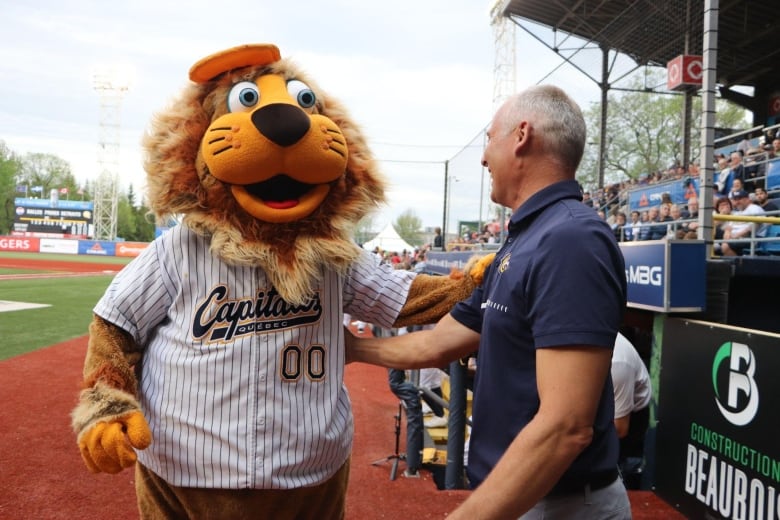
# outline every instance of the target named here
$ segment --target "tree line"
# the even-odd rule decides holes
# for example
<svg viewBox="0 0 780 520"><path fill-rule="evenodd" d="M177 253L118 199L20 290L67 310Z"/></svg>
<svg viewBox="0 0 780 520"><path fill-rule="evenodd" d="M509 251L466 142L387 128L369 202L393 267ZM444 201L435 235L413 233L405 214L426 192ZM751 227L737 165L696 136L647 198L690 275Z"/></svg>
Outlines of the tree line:
<svg viewBox="0 0 780 520"><path fill-rule="evenodd" d="M605 167L605 183L609 184L638 178L642 175L665 169L680 161L683 126L683 98L679 95L667 95L649 92L647 85L662 84L665 80L663 72L651 72L642 77L634 79L627 91L614 91L609 97L608 106ZM0 234L7 234L13 227L14 209L13 198L21 195L16 190L17 186L41 186L44 196L52 188L66 188L71 195L83 188L85 200L91 200L90 186L78 186L67 162L51 154L32 153L21 156L14 154L0 139L0 196L4 205L0 215ZM142 200L138 201L131 185L119 198L117 229L118 236L134 241L148 241L154 237L154 225ZM600 104L594 103L583 110L588 129L589 139L577 177L583 186L596 187L598 164ZM395 220L394 225L400 236L410 244L418 247L426 241L422 222L412 209L408 209ZM723 99L717 99L716 104L716 127L737 129L749 127L747 111ZM691 133L691 160L698 162L699 156L701 100L697 95L693 101ZM373 217L369 216L358 224L355 239L359 244L368 240L375 234ZM491 204L490 211L498 218L502 209Z"/></svg>
<svg viewBox="0 0 780 520"><path fill-rule="evenodd" d="M52 189L56 189L68 197L88 201L92 200L92 190L89 182L81 186L76 180L67 161L53 154L37 153L18 154L9 148L4 141L0 140L0 227L0 235L9 235L13 229L16 208L13 200L18 197L28 197L36 195L46 198ZM119 194L117 210L117 236L128 241L148 242L154 239L155 223L143 201L138 199L132 185L126 191Z"/></svg>

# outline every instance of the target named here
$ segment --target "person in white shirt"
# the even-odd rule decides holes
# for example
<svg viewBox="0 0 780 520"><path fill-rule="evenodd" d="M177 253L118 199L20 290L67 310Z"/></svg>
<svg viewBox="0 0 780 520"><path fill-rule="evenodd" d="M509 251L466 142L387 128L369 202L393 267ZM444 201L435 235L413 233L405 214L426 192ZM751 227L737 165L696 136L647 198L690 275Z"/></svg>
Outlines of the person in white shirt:
<svg viewBox="0 0 780 520"><path fill-rule="evenodd" d="M720 245L723 256L738 256L750 248L750 239L754 232L756 237L759 237L765 233L766 226L762 225L757 226L756 222L729 221L723 227L723 238L724 242ZM752 202L747 192L741 189L740 191L732 193L731 198L734 209L732 214L744 216L761 216L765 214L764 209Z"/></svg>
<svg viewBox="0 0 780 520"><path fill-rule="evenodd" d="M613 350L611 372L613 381L615 405L614 420L620 443L620 453L618 462L626 487L634 489L639 487L644 449L644 440L649 421L649 404L651 399L652 389L649 374L645 365L632 343L622 334L618 333Z"/></svg>

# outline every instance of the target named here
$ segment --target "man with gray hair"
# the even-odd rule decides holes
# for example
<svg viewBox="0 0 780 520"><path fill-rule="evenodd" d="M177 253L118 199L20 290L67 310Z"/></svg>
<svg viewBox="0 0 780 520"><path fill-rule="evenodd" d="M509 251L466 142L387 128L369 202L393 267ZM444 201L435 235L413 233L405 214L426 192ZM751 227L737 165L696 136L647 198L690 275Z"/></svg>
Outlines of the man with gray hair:
<svg viewBox="0 0 780 520"><path fill-rule="evenodd" d="M478 350L479 362L475 379L468 470L469 484L476 490L448 518L452 520L512 518L533 519L625 519L632 517L627 493L617 471L619 445L614 423L613 387L610 375L611 356L626 300L626 277L622 255L610 227L582 202L575 175L586 142L586 126L580 109L560 88L539 85L511 97L498 109L487 132L488 140L482 159L492 178L491 200L513 210L506 240L485 272L483 285L440 320L433 329L385 339L348 338L348 359L397 368L440 366Z"/></svg>

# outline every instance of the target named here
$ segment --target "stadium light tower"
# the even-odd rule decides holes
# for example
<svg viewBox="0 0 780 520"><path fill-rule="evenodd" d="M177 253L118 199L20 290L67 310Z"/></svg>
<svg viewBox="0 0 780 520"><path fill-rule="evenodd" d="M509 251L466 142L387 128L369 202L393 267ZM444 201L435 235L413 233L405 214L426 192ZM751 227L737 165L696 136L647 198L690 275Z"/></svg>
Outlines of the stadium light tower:
<svg viewBox="0 0 780 520"><path fill-rule="evenodd" d="M99 170L98 177L94 185L94 217L95 227L94 238L101 240L115 240L117 231L117 216L119 173L120 123L121 104L124 94L129 89L131 76L129 69L109 68L101 68L93 74L93 86L100 96L99 133L98 138L98 162Z"/></svg>
<svg viewBox="0 0 780 520"><path fill-rule="evenodd" d="M504 15L509 0L494 0L490 12L491 25L493 29L494 39L494 76L493 107L495 112L517 89L516 76L516 46L515 23L508 17ZM499 218L501 223L500 242L503 243L505 236L506 207L501 206Z"/></svg>
<svg viewBox="0 0 780 520"><path fill-rule="evenodd" d="M493 29L494 39L494 81L493 100L494 110L498 109L501 104L510 96L516 92L516 47L515 24L504 14L508 0L495 0L490 10L491 25Z"/></svg>

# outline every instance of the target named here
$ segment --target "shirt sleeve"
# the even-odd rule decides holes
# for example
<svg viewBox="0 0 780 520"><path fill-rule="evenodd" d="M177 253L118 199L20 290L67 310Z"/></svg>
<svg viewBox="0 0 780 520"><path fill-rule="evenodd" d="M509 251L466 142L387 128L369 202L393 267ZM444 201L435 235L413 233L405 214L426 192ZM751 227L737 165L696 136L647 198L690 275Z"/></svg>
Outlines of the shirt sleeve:
<svg viewBox="0 0 780 520"><path fill-rule="evenodd" d="M621 253L608 227L595 220L574 220L560 226L541 240L530 266L526 282L526 304L535 342L537 348L571 345L591 345L612 348L620 324L625 303L625 270Z"/></svg>
<svg viewBox="0 0 780 520"><path fill-rule="evenodd" d="M93 312L132 335L137 344L144 345L148 340L151 332L165 317L173 298L169 279L162 275L164 270L159 257L162 242L158 240L151 243L142 253L119 272L95 307Z"/></svg>
<svg viewBox="0 0 780 520"><path fill-rule="evenodd" d="M614 390L615 410L614 414L615 418L620 418L628 415L633 411L634 401L634 375L631 366L625 362L613 360L611 368L611 372Z"/></svg>
<svg viewBox="0 0 780 520"><path fill-rule="evenodd" d="M352 317L386 328L391 328L397 318L407 299L411 284L416 274L411 271L396 269L387 264L382 264L376 256L366 251L362 251L351 267L344 284L344 312L349 313Z"/></svg>

